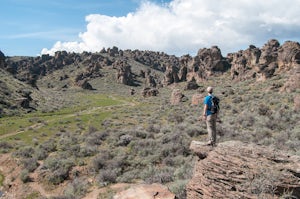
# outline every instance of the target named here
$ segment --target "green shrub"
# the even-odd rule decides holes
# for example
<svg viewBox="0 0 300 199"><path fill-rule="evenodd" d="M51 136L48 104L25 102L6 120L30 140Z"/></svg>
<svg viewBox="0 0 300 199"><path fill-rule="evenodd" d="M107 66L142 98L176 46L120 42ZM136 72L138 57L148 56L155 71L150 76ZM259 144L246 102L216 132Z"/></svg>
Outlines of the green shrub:
<svg viewBox="0 0 300 199"><path fill-rule="evenodd" d="M76 154L74 155L77 157L87 157L95 155L97 152L97 148L94 146L89 146L89 145L87 146L85 145L80 147L80 151Z"/></svg>
<svg viewBox="0 0 300 199"><path fill-rule="evenodd" d="M102 171L101 169L97 177L97 182L102 185L106 185L108 184L115 183L117 179L119 172L120 172L119 169L103 169Z"/></svg>
<svg viewBox="0 0 300 199"><path fill-rule="evenodd" d="M59 140L57 144L57 148L62 151L66 151L70 150L71 147L78 144L78 137L70 134L71 133L67 133L63 135L62 135Z"/></svg>
<svg viewBox="0 0 300 199"><path fill-rule="evenodd" d="M176 198L181 199L186 199L187 195L186 194L186 185L188 182L188 180L178 180L180 181L176 181L172 183L171 184L169 187L170 191L176 195Z"/></svg>
<svg viewBox="0 0 300 199"><path fill-rule="evenodd" d="M144 181L148 183L159 183L164 184L170 182L172 182L174 177L173 175L174 171L173 168L169 167L163 167L158 168L154 166L148 166L148 168L145 168L141 174L141 176Z"/></svg>
<svg viewBox="0 0 300 199"><path fill-rule="evenodd" d="M97 128L93 126L89 126L89 128L88 132L91 133L97 132L99 130Z"/></svg>
<svg viewBox="0 0 300 199"><path fill-rule="evenodd" d="M0 172L0 187L3 186L4 179L5 179L4 175Z"/></svg>
<svg viewBox="0 0 300 199"><path fill-rule="evenodd" d="M13 147L10 143L3 141L1 142L0 143L0 153L6 153L10 151Z"/></svg>
<svg viewBox="0 0 300 199"><path fill-rule="evenodd" d="M89 145L101 145L103 141L105 141L109 134L106 132L100 132L96 131L96 132L89 133L85 139L85 142Z"/></svg>
<svg viewBox="0 0 300 199"><path fill-rule="evenodd" d="M51 184L55 184L55 185L59 184L65 180L69 177L69 172L74 165L74 160L72 159L68 159L67 157L59 156L49 156L44 162L42 169L46 171L46 174L45 179Z"/></svg>
<svg viewBox="0 0 300 199"><path fill-rule="evenodd" d="M21 161L23 165L23 169L25 169L29 172L33 172L39 165L39 163L38 163L36 158L28 158L24 159Z"/></svg>
<svg viewBox="0 0 300 199"><path fill-rule="evenodd" d="M75 178L72 182L68 184L64 192L64 195L67 197L77 199L82 198L88 191L89 186L90 186L87 180L88 179L82 178Z"/></svg>
<svg viewBox="0 0 300 199"><path fill-rule="evenodd" d="M20 174L20 178L23 183L29 182L30 181L29 172L27 169L23 169L25 170L22 170Z"/></svg>
<svg viewBox="0 0 300 199"><path fill-rule="evenodd" d="M56 147L57 147L56 142L54 139L50 139L41 144L40 145L39 147L47 152L53 152L57 150Z"/></svg>
<svg viewBox="0 0 300 199"><path fill-rule="evenodd" d="M108 151L103 150L105 151L101 151L100 150L99 155L95 156L92 161L92 164L90 168L92 171L97 172L101 169L106 168L104 167L108 165L108 161L112 159L113 158L112 154Z"/></svg>
<svg viewBox="0 0 300 199"><path fill-rule="evenodd" d="M40 147L36 149L35 150L34 157L38 159L39 160L45 160L43 159L47 158L48 154L48 150L47 152L44 148L40 148Z"/></svg>
<svg viewBox="0 0 300 199"><path fill-rule="evenodd" d="M34 154L35 151L33 150L35 149L29 146L27 146L19 149L15 152L12 154L15 155L16 157L23 158L32 158Z"/></svg>

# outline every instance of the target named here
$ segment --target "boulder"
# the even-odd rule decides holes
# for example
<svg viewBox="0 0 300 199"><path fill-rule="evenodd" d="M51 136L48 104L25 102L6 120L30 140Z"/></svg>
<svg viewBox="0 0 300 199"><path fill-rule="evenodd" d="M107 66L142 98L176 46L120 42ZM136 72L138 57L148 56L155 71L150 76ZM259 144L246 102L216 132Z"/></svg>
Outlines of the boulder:
<svg viewBox="0 0 300 199"><path fill-rule="evenodd" d="M185 95L183 94L182 93L179 89L174 89L171 95L171 97L170 101L172 105L176 105L180 103L181 102L185 101L184 98L185 100Z"/></svg>
<svg viewBox="0 0 300 199"><path fill-rule="evenodd" d="M159 92L158 89L154 88L150 88L149 87L145 88L142 90L142 96L145 97L157 96Z"/></svg>
<svg viewBox="0 0 300 199"><path fill-rule="evenodd" d="M194 105L201 105L203 103L204 97L202 94L194 94L192 97L191 104Z"/></svg>
<svg viewBox="0 0 300 199"><path fill-rule="evenodd" d="M153 184L149 185L145 184L140 184L142 185L137 185L133 186L126 190L118 193L112 198L115 199L136 199L140 198L145 199L175 199L175 194L171 193L166 186L164 186L160 184Z"/></svg>
<svg viewBox="0 0 300 199"><path fill-rule="evenodd" d="M88 81L89 80L84 79L86 80L82 80L76 83L78 83L78 87L79 86L84 89L89 90L95 90L92 86Z"/></svg>
<svg viewBox="0 0 300 199"><path fill-rule="evenodd" d="M187 82L187 84L185 88L185 90L195 90L199 88L199 86L196 81L195 78L192 78L191 80Z"/></svg>
<svg viewBox="0 0 300 199"><path fill-rule="evenodd" d="M284 194L289 193L291 198L300 198L300 156L293 156L282 151L278 151L274 149L253 144L248 144L237 141L230 141L222 143L218 143L216 147L207 146L203 143L194 141L190 144L190 148L200 159L196 163L193 176L187 185L187 199L216 198L242 198L246 199L263 198L279 198Z"/></svg>

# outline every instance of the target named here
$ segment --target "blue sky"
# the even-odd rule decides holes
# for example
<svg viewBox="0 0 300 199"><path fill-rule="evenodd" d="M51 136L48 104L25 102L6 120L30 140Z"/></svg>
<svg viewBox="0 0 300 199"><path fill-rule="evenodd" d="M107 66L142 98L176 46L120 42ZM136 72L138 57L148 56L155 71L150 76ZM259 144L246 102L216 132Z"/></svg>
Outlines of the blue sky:
<svg viewBox="0 0 300 199"><path fill-rule="evenodd" d="M248 48L250 44L260 47L270 39L275 38L282 43L287 40L300 41L300 0L272 0L268 1L254 0L136 0L55 0L48 1L34 0L2 0L0 10L0 50L7 56L21 55L28 56L35 56L42 53L52 54L58 50L66 50L72 52L90 51L95 52L108 47L116 46L122 49L135 49L161 51L174 55L195 54L200 48L209 47L215 45L219 46L223 54Z"/></svg>
<svg viewBox="0 0 300 199"><path fill-rule="evenodd" d="M83 32L85 30L86 26L85 16L98 13L110 16L115 16L119 17L135 11L139 4L139 0L55 0L48 1L34 0L2 0L0 8L0 24L1 28L0 35L0 49L7 55L36 55L40 53L42 49L46 47L50 48L55 42L60 40L65 41L71 41L77 39L79 32Z"/></svg>

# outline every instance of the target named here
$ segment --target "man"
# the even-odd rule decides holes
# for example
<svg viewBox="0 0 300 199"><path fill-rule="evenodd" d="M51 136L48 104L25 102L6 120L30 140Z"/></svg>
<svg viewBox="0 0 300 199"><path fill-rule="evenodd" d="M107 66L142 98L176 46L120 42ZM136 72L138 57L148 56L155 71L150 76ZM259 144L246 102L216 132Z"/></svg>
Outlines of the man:
<svg viewBox="0 0 300 199"><path fill-rule="evenodd" d="M204 106L203 115L202 115L204 120L206 121L208 134L208 140L207 145L212 145L212 146L216 144L216 127L217 113L212 113L211 109L212 105L212 101L211 99L213 95L213 89L212 87L208 87L207 90L208 94L204 99Z"/></svg>

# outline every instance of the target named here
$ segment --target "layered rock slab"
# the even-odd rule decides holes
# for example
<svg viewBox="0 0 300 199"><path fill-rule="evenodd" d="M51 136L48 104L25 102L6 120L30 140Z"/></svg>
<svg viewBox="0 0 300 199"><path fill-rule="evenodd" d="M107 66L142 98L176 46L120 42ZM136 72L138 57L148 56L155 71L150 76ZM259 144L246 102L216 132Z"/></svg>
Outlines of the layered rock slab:
<svg viewBox="0 0 300 199"><path fill-rule="evenodd" d="M246 198L279 198L283 195L288 195L292 197L300 198L300 157L290 155L280 151L266 147L243 143L236 141L231 141L217 144L215 147L207 146L203 143L194 141L190 144L190 149L201 159L196 163L193 177L187 185L187 199L216 198Z"/></svg>

